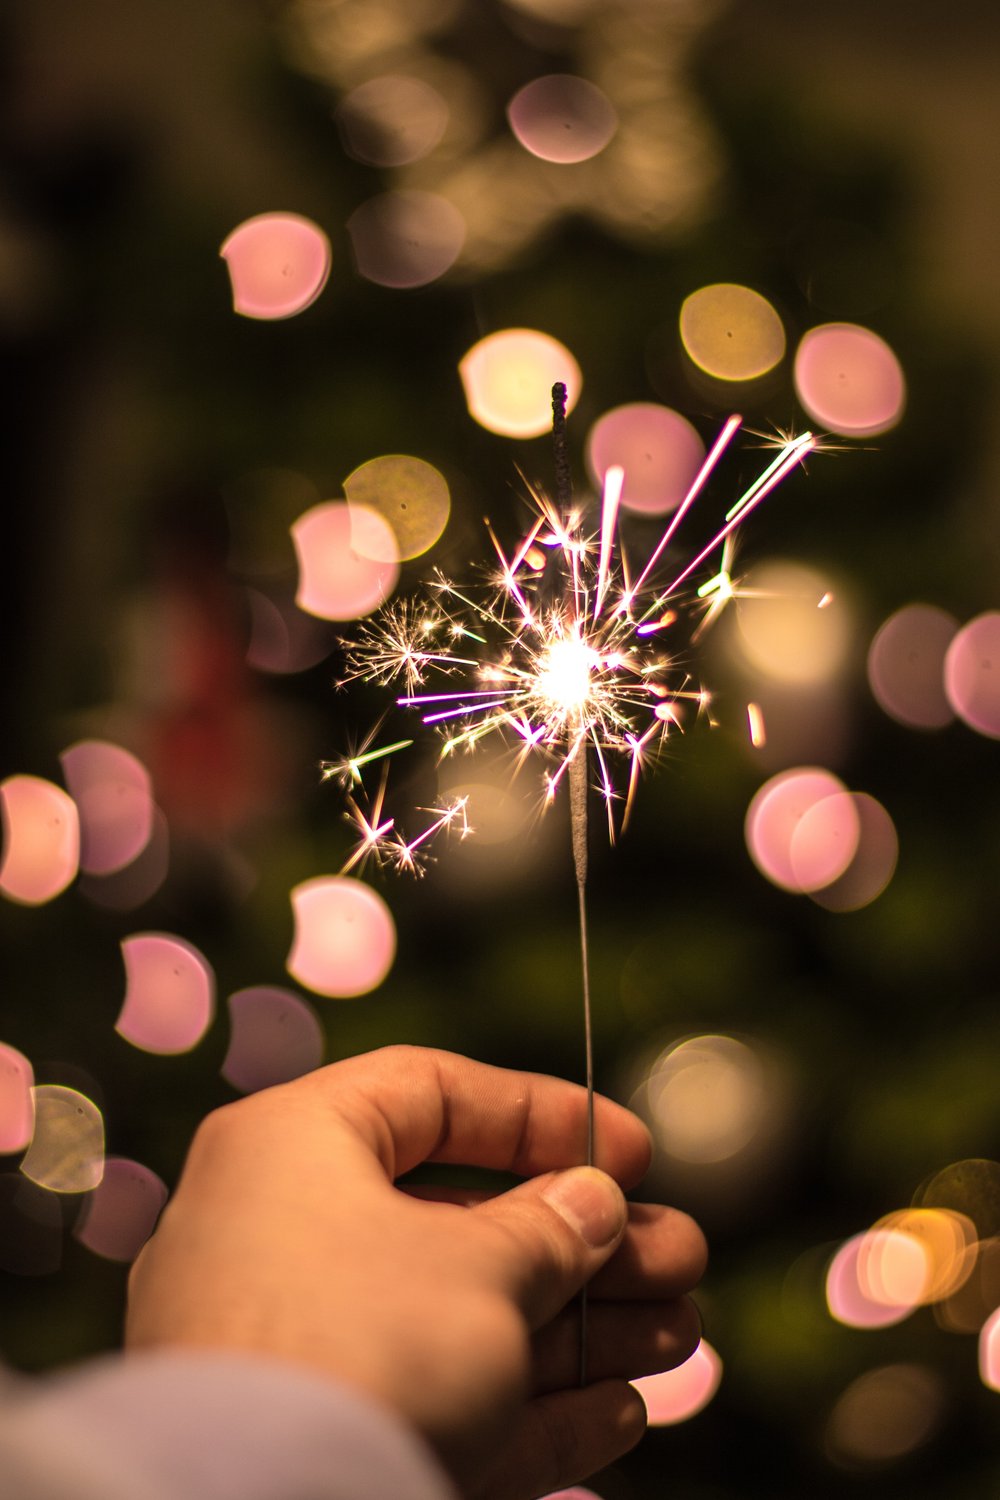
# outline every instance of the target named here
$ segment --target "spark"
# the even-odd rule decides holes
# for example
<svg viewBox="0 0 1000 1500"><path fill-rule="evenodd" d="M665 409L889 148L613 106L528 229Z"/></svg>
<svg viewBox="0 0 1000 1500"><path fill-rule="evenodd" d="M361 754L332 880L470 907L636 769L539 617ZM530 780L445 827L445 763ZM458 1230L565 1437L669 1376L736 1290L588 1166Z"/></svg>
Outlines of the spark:
<svg viewBox="0 0 1000 1500"><path fill-rule="evenodd" d="M467 817L468 796L462 796L442 806L416 809L430 816L432 821L416 836L408 840L396 827L394 818L382 818L387 776L384 771L370 811L366 812L357 799L348 794L345 818L359 834L357 843L339 872L342 876L356 869L363 870L371 862L379 868L389 867L416 874L423 874L429 855L426 847L441 832L452 829L461 840L473 831Z"/></svg>
<svg viewBox="0 0 1000 1500"><path fill-rule="evenodd" d="M641 775L683 724L686 709L712 721L709 694L692 678L693 648L730 601L746 594L733 574L737 530L762 501L819 446L812 433L783 434L772 459L730 507L710 541L676 571L667 565L674 537L743 422L736 414L725 422L694 480L644 564L637 566L628 558L619 527L624 471L610 467L605 478L598 530L590 533L580 507L560 507L528 486L535 514L519 544L509 552L486 522L495 562L482 578L461 585L437 571L430 580L423 599L391 604L363 625L348 649L347 676L378 684L402 683L396 704L444 733L441 757L472 750L491 737L513 749L518 767L531 756L545 759L544 801L551 802L576 758L595 767L612 841L629 821ZM462 838L468 832L464 803L427 810L433 821L409 844L390 822L379 824L381 799L367 816L354 801L352 815L362 837L351 859L355 864L370 856L409 870L436 833L457 825ZM351 782L378 751L343 761ZM688 581L713 556L715 572L696 589ZM610 768L624 765L619 791Z"/></svg>

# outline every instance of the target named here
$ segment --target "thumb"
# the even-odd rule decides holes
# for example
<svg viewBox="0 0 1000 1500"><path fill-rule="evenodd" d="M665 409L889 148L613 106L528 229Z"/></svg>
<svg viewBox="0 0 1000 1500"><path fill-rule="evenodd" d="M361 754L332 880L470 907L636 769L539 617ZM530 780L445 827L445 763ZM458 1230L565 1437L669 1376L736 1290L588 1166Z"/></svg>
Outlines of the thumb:
<svg viewBox="0 0 1000 1500"><path fill-rule="evenodd" d="M499 1275L505 1290L514 1298L533 1332L551 1320L609 1259L623 1239L628 1220L627 1201L615 1180L601 1170L587 1166L538 1176L472 1209L480 1219L492 1221L506 1232L497 1236Z"/></svg>

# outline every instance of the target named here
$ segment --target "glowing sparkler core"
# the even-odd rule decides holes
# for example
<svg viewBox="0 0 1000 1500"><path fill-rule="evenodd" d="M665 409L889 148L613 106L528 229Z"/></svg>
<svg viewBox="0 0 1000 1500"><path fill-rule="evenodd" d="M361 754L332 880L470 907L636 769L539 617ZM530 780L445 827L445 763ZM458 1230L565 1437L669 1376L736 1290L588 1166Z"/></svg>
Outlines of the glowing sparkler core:
<svg viewBox="0 0 1000 1500"><path fill-rule="evenodd" d="M397 705L419 712L424 724L445 730L441 757L474 749L486 736L497 735L516 750L518 764L537 753L552 763L544 782L549 802L574 761L594 769L612 840L628 820L640 774L667 738L683 726L685 703L701 713L709 698L693 675L693 654L701 635L741 588L733 573L735 532L763 499L819 444L811 433L783 436L779 450L726 513L718 532L673 574L668 569L668 546L741 424L741 417L730 416L656 546L641 566L631 567L618 532L623 470L614 466L606 472L599 532L590 535L580 509L531 492L537 515L511 556L490 529L498 565L484 582L461 586L437 572L430 580L428 600L396 602L363 623L348 653L347 678L387 684L398 679L406 688ZM380 818L384 784L367 816L351 799L351 817L361 838L350 865L371 857L404 868L419 868L411 856L429 842L427 828L409 845L391 821ZM375 751L339 763L329 772L356 786L362 765L386 751ZM463 809L432 807L433 828L467 830ZM715 575L697 588L688 580L715 554ZM628 768L623 791L613 784L611 762L618 760Z"/></svg>
<svg viewBox="0 0 1000 1500"><path fill-rule="evenodd" d="M541 698L550 700L555 710L568 716L581 716L591 694L592 673L600 666L600 659L595 651L579 634L579 625L575 624L573 634L555 641L545 650L540 659L537 680L537 692Z"/></svg>

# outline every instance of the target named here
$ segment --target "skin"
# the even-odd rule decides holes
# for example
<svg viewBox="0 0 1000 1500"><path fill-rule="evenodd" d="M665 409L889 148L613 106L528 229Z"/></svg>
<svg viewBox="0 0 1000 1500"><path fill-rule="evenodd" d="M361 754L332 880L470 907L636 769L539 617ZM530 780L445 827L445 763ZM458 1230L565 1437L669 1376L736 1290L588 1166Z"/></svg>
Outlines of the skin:
<svg viewBox="0 0 1000 1500"><path fill-rule="evenodd" d="M526 1500L580 1481L633 1447L645 1429L645 1407L627 1380L681 1364L698 1344L701 1321L688 1295L705 1269L705 1240L694 1222L674 1209L624 1201L649 1166L648 1131L632 1113L602 1097L595 1101L596 1168L575 1168L587 1113L585 1090L555 1078L493 1068L444 1052L393 1046L330 1066L211 1113L197 1130L179 1186L131 1275L125 1345L130 1349L194 1347L235 1350L289 1361L361 1390L424 1436L469 1500ZM393 1180L428 1160L507 1170L527 1180L496 1196L399 1190ZM579 1387L579 1308L568 1304L588 1284L588 1384Z"/></svg>

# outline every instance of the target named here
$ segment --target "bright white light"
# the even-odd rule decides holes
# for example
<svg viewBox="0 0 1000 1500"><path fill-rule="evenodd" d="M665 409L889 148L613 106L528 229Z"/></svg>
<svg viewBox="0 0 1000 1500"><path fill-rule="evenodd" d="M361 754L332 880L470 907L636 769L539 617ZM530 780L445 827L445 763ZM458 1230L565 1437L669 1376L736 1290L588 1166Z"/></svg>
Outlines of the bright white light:
<svg viewBox="0 0 1000 1500"><path fill-rule="evenodd" d="M584 707L590 692L591 671L598 663L596 652L575 635L555 642L548 648L539 671L537 687L539 694L559 710L569 711Z"/></svg>

